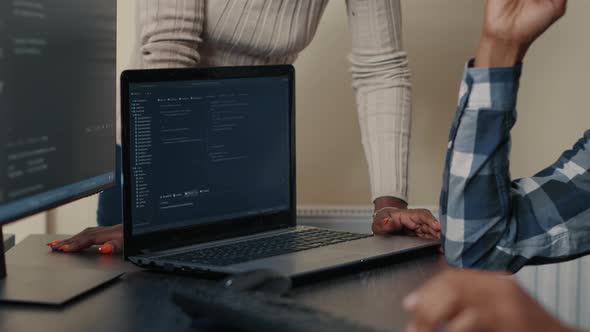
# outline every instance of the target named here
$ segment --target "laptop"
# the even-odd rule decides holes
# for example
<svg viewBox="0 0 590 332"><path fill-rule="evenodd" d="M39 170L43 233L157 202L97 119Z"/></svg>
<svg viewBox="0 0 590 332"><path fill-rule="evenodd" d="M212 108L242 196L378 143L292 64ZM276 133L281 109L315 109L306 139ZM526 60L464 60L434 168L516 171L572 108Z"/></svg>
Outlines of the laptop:
<svg viewBox="0 0 590 332"><path fill-rule="evenodd" d="M257 269L271 269L292 277L302 276L363 264L385 258L436 246L438 242L400 236L384 237L296 225L295 101L295 70L291 65L264 66L124 71L121 76L122 100L124 251L125 258L142 267L171 271L228 274Z"/></svg>

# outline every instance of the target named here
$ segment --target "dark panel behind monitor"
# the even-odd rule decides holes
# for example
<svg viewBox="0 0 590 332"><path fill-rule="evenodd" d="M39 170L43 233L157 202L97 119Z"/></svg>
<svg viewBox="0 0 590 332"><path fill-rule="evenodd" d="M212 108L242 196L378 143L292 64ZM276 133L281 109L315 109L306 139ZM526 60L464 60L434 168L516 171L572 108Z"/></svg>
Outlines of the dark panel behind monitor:
<svg viewBox="0 0 590 332"><path fill-rule="evenodd" d="M115 151L116 36L116 0L1 0L0 5L0 224L97 192L110 186L114 183Z"/></svg>

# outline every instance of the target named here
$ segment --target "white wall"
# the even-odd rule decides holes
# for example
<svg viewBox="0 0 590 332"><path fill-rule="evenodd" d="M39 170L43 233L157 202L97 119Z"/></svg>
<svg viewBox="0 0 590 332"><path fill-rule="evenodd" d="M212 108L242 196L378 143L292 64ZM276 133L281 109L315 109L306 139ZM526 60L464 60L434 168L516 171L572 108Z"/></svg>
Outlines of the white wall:
<svg viewBox="0 0 590 332"><path fill-rule="evenodd" d="M298 83L297 87L298 123L298 202L304 205L337 204L365 205L369 203L369 187L366 166L362 150L346 57L350 43L344 1L330 1L315 40L296 62ZM449 126L454 113L458 86L464 63L473 53L480 30L483 1L461 0L407 0L403 2L405 48L409 53L413 71L414 113L410 165L410 202L419 205L436 205L440 186L440 180ZM512 174L517 177L529 175L555 160L559 153L572 145L587 127L590 117L585 97L589 85L583 79L590 53L590 47L584 34L588 30L587 15L590 11L590 1L571 2L567 16L537 42L527 57L519 102L519 122L514 131ZM132 52L136 49L134 1L119 1L119 68L126 68L132 61ZM60 210L55 216L59 221L57 231L71 232L94 223L96 199L92 198Z"/></svg>
<svg viewBox="0 0 590 332"><path fill-rule="evenodd" d="M15 235L16 242L20 242L27 236L30 234L42 234L46 232L46 217L45 213L41 213L30 217L16 222L3 227L3 234L11 234Z"/></svg>

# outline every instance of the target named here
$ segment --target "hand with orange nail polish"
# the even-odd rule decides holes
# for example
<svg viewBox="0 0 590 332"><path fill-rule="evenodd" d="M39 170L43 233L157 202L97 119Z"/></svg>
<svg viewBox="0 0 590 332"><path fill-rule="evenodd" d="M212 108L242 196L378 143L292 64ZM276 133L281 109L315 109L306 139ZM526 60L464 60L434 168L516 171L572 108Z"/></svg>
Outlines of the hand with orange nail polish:
<svg viewBox="0 0 590 332"><path fill-rule="evenodd" d="M61 240L56 240L52 241L48 243L47 242L47 246L52 247L61 242Z"/></svg>
<svg viewBox="0 0 590 332"><path fill-rule="evenodd" d="M112 254L114 251L114 247L112 243L107 243L99 247L99 249L98 249L101 254L108 255Z"/></svg>
<svg viewBox="0 0 590 332"><path fill-rule="evenodd" d="M123 229L121 224L109 227L95 227L89 228L70 238L62 241L57 240L49 243L47 245L56 251L65 252L77 252L85 250L94 245L100 245L99 252L102 254L117 254L122 252L123 246Z"/></svg>

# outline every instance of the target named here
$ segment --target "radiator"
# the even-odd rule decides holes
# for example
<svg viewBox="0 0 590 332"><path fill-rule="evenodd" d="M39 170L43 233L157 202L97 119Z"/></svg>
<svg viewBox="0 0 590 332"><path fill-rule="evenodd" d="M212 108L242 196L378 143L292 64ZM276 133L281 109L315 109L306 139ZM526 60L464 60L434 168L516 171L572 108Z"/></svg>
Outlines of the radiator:
<svg viewBox="0 0 590 332"><path fill-rule="evenodd" d="M299 224L321 227L336 228L342 228L356 232L371 232L371 228L373 208L372 206L354 205L346 205L344 206L332 205L320 206L300 206L297 210L297 218ZM430 209L437 216L437 209L432 207L421 207Z"/></svg>
<svg viewBox="0 0 590 332"><path fill-rule="evenodd" d="M367 205L306 205L297 207L297 216L302 219L309 220L339 220L343 219L350 220L365 220L370 219L373 212L373 206ZM431 206L422 206L418 207L409 207L412 208L423 208L428 209L436 215L438 208Z"/></svg>
<svg viewBox="0 0 590 332"><path fill-rule="evenodd" d="M590 285L587 284L590 279L590 257L585 257L565 263L537 266L526 267L516 274L516 278L523 287L528 290L530 294L542 303L548 311L552 313L563 321L573 326L586 329L590 327Z"/></svg>
<svg viewBox="0 0 590 332"><path fill-rule="evenodd" d="M337 224L346 223L349 228L351 224L358 223L363 223L370 222L373 209L371 206L301 206L297 208L297 218L299 223L306 224L324 223L324 225L329 224Z"/></svg>

